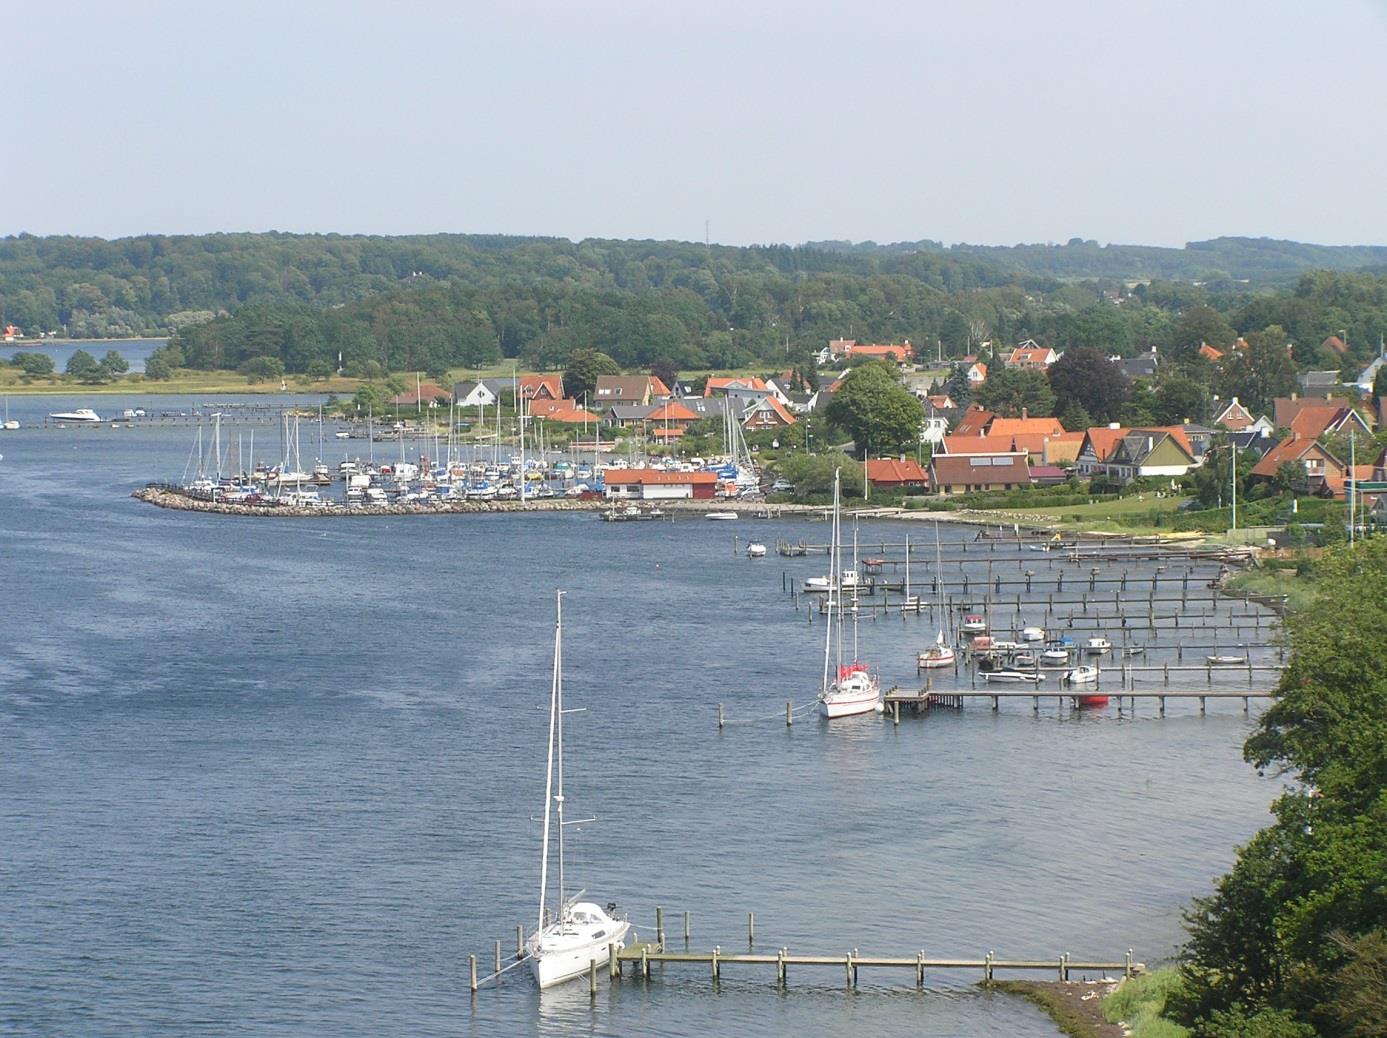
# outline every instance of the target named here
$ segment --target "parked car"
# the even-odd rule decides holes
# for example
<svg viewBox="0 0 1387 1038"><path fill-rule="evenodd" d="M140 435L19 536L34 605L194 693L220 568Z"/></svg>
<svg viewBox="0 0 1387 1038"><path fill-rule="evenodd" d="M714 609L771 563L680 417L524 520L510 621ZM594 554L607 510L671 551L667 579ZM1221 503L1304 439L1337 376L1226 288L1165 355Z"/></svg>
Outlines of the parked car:
<svg viewBox="0 0 1387 1038"><path fill-rule="evenodd" d="M789 493L794 491L795 485L786 480L777 478L771 486L771 492L776 493Z"/></svg>

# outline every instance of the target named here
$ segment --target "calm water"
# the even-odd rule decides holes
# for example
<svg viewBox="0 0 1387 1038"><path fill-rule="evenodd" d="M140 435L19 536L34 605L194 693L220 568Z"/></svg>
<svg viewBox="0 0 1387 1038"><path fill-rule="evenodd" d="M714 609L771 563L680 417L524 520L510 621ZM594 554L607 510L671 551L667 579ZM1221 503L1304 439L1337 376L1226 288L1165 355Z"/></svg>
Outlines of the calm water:
<svg viewBox="0 0 1387 1038"><path fill-rule="evenodd" d="M16 352L35 352L47 354L53 358L56 370L62 372L71 356L81 348L99 360L110 350L118 351L129 363L131 372L143 372L148 358L159 347L169 341L163 338L153 339L91 340L66 340L48 341L41 345L0 345L0 360L8 362Z"/></svg>
<svg viewBox="0 0 1387 1038"><path fill-rule="evenodd" d="M464 1034L1053 1036L1053 1026L1029 1007L942 976L923 994L867 971L858 995L842 993L840 970L792 972L789 994L774 993L772 976L727 970L715 997L702 970L672 968L655 982L538 994L517 970L500 989L467 994L466 961L534 915L553 589L567 588L567 699L589 709L569 719L569 790L575 813L601 815L570 840L569 875L649 929L654 905L693 912L694 946L744 947L746 911L756 911L758 948L829 952L1111 956L1158 960L1180 942L1179 913L1263 821L1275 789L1239 760L1247 723L1239 708L1174 705L1165 719L1006 705L887 724L878 720L714 725L719 701L733 720L750 720L811 699L821 666L822 628L791 608L780 579L822 571L822 559L750 562L732 554L730 523L603 524L586 515L398 518L265 522L162 512L129 499L132 487L181 467L192 437L188 429L23 429L0 437L0 585L9 608L0 641L0 1030L21 1034ZM914 681L913 654L931 635L923 618L863 623L862 646L889 683ZM824 525L737 523L741 535L820 539Z"/></svg>

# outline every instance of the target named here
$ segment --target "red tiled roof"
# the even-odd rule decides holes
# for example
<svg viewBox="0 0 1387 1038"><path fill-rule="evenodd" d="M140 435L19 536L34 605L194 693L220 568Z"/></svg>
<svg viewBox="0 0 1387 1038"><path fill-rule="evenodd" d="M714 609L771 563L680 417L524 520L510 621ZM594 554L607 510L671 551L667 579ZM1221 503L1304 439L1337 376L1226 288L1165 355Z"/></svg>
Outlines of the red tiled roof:
<svg viewBox="0 0 1387 1038"><path fill-rule="evenodd" d="M451 398L451 392L431 382L426 381L414 389L398 395L392 398L391 403L398 406L415 405L436 400L447 400Z"/></svg>
<svg viewBox="0 0 1387 1038"><path fill-rule="evenodd" d="M1093 427L1088 430L1086 436L1098 461L1103 461L1110 455L1117 444L1130 430L1124 427L1115 428L1105 427Z"/></svg>
<svg viewBox="0 0 1387 1038"><path fill-rule="evenodd" d="M647 422L661 422L665 421L678 422L690 422L698 420L699 416L677 401L671 400L658 407L645 417Z"/></svg>
<svg viewBox="0 0 1387 1038"><path fill-rule="evenodd" d="M1343 466L1330 452L1319 444L1316 439L1298 437L1293 434L1266 452L1251 471L1251 475L1274 477L1280 465L1288 461L1299 461L1308 453L1313 452L1320 453L1335 465L1337 469L1342 470Z"/></svg>
<svg viewBox="0 0 1387 1038"><path fill-rule="evenodd" d="M1012 437L999 437L979 435L963 435L957 434L944 436L941 443L943 453L950 455L1007 453L1013 451Z"/></svg>
<svg viewBox="0 0 1387 1038"><path fill-rule="evenodd" d="M712 376L706 381L704 392L705 397L712 396L715 390L740 389L746 389L764 391L768 388L763 380L759 377L735 377Z"/></svg>
<svg viewBox="0 0 1387 1038"><path fill-rule="evenodd" d="M1202 344L1197 352L1199 357L1215 362L1221 360L1224 355L1222 351L1214 347L1207 344Z"/></svg>
<svg viewBox="0 0 1387 1038"><path fill-rule="evenodd" d="M868 459L865 464L867 478L871 483L881 485L928 485L928 476L924 469L913 459L900 460L892 459Z"/></svg>
<svg viewBox="0 0 1387 1038"><path fill-rule="evenodd" d="M677 485L681 484L700 485L717 484L718 478L715 473L703 471L691 472L671 472L653 469L609 469L602 474L606 485Z"/></svg>
<svg viewBox="0 0 1387 1038"><path fill-rule="evenodd" d="M1350 419L1351 408L1340 405L1311 405L1303 407L1296 413L1289 426L1293 435L1313 439L1322 435L1333 426L1340 426Z"/></svg>
<svg viewBox="0 0 1387 1038"><path fill-rule="evenodd" d="M762 402L773 411L784 425L791 425L796 424L796 419L774 396L768 395ZM747 419L748 422L754 422L762 412L758 409L751 412Z"/></svg>
<svg viewBox="0 0 1387 1038"><path fill-rule="evenodd" d="M1060 434L1066 431L1058 418L1050 417L1028 418L1013 418L995 417L986 432L990 436L1002 436L1020 434Z"/></svg>
<svg viewBox="0 0 1387 1038"><path fill-rule="evenodd" d="M965 412L954 431L956 435L981 435L985 432L988 425L995 417L993 413L982 408L976 404L971 404Z"/></svg>
<svg viewBox="0 0 1387 1038"><path fill-rule="evenodd" d="M1341 356L1347 354L1348 350L1346 344L1336 335L1330 335L1322 342L1321 347L1329 350Z"/></svg>
<svg viewBox="0 0 1387 1038"><path fill-rule="evenodd" d="M563 397L562 375L555 373L549 374L526 374L517 376L517 382L523 396L527 399L533 399L542 395L556 400Z"/></svg>

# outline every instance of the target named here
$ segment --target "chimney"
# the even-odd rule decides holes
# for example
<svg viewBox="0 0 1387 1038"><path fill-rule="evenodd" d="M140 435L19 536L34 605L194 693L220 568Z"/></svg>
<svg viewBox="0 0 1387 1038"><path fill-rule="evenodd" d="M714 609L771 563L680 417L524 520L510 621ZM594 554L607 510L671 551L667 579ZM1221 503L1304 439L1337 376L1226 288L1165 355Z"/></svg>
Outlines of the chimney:
<svg viewBox="0 0 1387 1038"><path fill-rule="evenodd" d="M1120 423L1116 422L1110 422L1108 425L1108 429L1112 430L1116 430L1121 428Z"/></svg>
<svg viewBox="0 0 1387 1038"><path fill-rule="evenodd" d="M1023 406L1021 417L1023 421L1028 419L1028 409Z"/></svg>

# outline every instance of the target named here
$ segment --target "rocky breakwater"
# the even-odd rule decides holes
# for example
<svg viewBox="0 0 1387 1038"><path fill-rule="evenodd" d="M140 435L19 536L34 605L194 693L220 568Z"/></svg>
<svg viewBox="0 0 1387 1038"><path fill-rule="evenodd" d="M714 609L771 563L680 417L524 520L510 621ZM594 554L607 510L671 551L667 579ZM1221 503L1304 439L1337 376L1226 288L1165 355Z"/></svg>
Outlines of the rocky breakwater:
<svg viewBox="0 0 1387 1038"><path fill-rule="evenodd" d="M161 508L236 516L294 518L345 517L503 513L508 512L555 512L596 511L606 506L604 502L566 499L549 499L529 501L431 501L345 507L331 502L315 505L282 504L277 502L247 503L218 501L184 492L174 488L150 486L132 492L132 497Z"/></svg>

